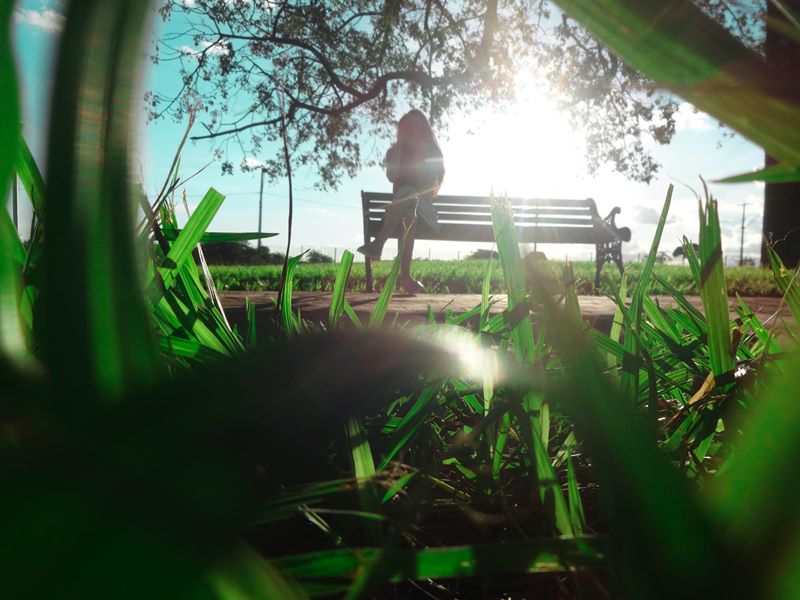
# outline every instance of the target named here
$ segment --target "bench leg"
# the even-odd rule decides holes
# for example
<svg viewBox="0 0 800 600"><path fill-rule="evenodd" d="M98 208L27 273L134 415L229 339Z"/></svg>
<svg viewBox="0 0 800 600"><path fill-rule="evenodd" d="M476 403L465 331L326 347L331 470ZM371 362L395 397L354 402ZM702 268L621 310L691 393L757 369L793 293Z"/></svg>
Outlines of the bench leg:
<svg viewBox="0 0 800 600"><path fill-rule="evenodd" d="M612 262L617 266L622 276L624 269L621 248L622 244L621 240L609 243L599 244L596 245L596 265L595 288L595 292L599 291L600 285L601 272L603 265L607 262Z"/></svg>
<svg viewBox="0 0 800 600"><path fill-rule="evenodd" d="M596 255L596 268L594 288L594 292L597 293L600 287L601 271L605 261L601 256L599 252L599 246Z"/></svg>
<svg viewBox="0 0 800 600"><path fill-rule="evenodd" d="M366 282L367 292L372 293L373 291L373 284L371 263L371 259L368 257L366 257L365 260Z"/></svg>

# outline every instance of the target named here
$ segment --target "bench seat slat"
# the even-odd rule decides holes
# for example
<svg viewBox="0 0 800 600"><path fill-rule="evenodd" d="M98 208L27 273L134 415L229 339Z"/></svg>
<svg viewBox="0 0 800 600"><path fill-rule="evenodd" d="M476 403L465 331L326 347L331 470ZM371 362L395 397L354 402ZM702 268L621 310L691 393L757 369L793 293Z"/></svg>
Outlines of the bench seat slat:
<svg viewBox="0 0 800 600"><path fill-rule="evenodd" d="M556 207L560 208L569 207L594 207L594 201L590 199L577 200L571 199L563 200L559 199L515 198L508 198L513 208ZM490 198L477 196L458 196L438 195L433 205L451 205L482 206L491 207ZM363 198L369 206L388 203L392 200L393 195L389 193L377 193L372 192L363 194Z"/></svg>
<svg viewBox="0 0 800 600"><path fill-rule="evenodd" d="M566 208L548 208L534 209L527 207L518 207L514 209L515 211L515 216L524 217L531 217L537 215L559 215L589 218L593 213L587 208L574 209ZM491 207L487 206L467 206L439 205L434 201L434 205L439 215L454 214L479 214L491 216ZM370 214L378 214L383 215L389 202L378 204L371 204L369 208Z"/></svg>
<svg viewBox="0 0 800 600"><path fill-rule="evenodd" d="M610 231L597 229L590 227L559 227L555 226L537 227L516 226L517 233L520 243L603 243L615 241L616 237ZM420 223L417 228L416 239L441 241L495 242L493 228L489 225L466 223L442 223L439 232L434 232L424 224ZM380 229L381 221L370 221L370 235L376 235Z"/></svg>
<svg viewBox="0 0 800 600"><path fill-rule="evenodd" d="M588 215L577 216L574 218L568 218L563 216L543 217L523 215L515 215L514 222L532 225L559 225L581 227L592 227L594 223ZM440 223L451 222L467 222L492 225L491 214L456 214L438 213L438 220ZM381 222L383 218L384 212L370 211L369 216L370 221L376 221Z"/></svg>

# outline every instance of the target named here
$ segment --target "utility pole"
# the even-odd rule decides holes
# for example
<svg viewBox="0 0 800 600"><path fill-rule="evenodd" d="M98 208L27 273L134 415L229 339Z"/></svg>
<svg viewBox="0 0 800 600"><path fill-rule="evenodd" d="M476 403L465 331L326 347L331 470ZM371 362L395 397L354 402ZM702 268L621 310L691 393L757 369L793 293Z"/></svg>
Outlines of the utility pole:
<svg viewBox="0 0 800 600"><path fill-rule="evenodd" d="M259 199L258 226L258 230L259 236L262 232L262 213L263 199L264 177L266 170L262 165L261 170L260 188ZM260 236L257 241L257 248L260 249L262 245L262 240Z"/></svg>
<svg viewBox="0 0 800 600"><path fill-rule="evenodd" d="M745 215L746 207L750 203L743 203L738 206L741 206L743 210L742 217L741 229L740 248L740 252L739 267L743 266L743 246L744 242L745 222Z"/></svg>

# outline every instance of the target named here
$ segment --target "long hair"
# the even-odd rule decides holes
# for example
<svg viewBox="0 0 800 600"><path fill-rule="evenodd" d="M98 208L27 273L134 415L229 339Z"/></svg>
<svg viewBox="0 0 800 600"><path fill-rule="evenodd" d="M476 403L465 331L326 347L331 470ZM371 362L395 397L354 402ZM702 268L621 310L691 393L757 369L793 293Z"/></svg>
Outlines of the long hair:
<svg viewBox="0 0 800 600"><path fill-rule="evenodd" d="M412 109L403 116L399 121L397 127L397 139L399 143L406 139L417 137L421 137L426 143L429 155L437 155L441 156L441 150L431 126L427 118L423 112L417 109Z"/></svg>

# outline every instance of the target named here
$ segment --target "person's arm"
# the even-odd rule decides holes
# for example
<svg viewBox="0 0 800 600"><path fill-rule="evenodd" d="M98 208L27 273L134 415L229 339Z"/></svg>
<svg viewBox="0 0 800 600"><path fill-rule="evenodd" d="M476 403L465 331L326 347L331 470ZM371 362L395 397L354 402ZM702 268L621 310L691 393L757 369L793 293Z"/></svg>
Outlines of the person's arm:
<svg viewBox="0 0 800 600"><path fill-rule="evenodd" d="M385 160L387 178L390 182L395 183L397 182L399 175L399 161L397 160L398 154L396 146L392 145L387 152Z"/></svg>
<svg viewBox="0 0 800 600"><path fill-rule="evenodd" d="M430 167L429 167L437 182L437 193L439 187L440 187L444 177L445 171L442 152L438 148L434 148L429 159L428 159L431 163Z"/></svg>

